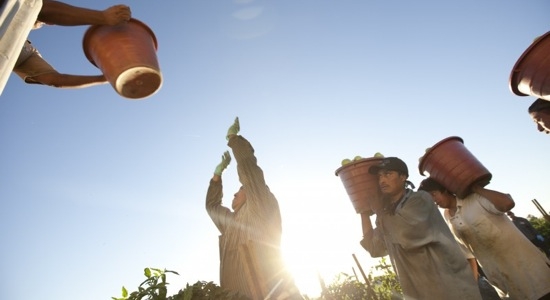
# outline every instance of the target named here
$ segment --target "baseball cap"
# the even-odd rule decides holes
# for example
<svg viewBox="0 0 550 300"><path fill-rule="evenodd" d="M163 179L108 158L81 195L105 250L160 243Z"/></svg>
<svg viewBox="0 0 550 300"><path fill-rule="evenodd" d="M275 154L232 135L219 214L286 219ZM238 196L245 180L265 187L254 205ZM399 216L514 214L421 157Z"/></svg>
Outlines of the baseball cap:
<svg viewBox="0 0 550 300"><path fill-rule="evenodd" d="M376 174L381 170L396 171L400 173L404 174L408 177L409 176L408 172L408 168L406 164L400 159L396 157L386 157L377 165L371 166L369 169L369 173L372 174Z"/></svg>

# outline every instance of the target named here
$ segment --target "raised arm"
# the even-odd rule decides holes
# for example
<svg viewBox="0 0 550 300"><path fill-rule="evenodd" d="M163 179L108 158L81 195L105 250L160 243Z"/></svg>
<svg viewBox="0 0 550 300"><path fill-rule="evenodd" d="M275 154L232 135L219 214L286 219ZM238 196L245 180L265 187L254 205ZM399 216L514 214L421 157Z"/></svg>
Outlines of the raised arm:
<svg viewBox="0 0 550 300"><path fill-rule="evenodd" d="M360 243L363 248L368 251L371 257L380 257L384 256L388 254L385 245L383 238L379 231L374 229L373 228L370 218L369 214L361 214L363 238Z"/></svg>
<svg viewBox="0 0 550 300"><path fill-rule="evenodd" d="M126 5L115 5L103 10L97 10L84 8L70 5L59 1L43 0L43 5L38 17L38 21L53 25L69 26L88 25L118 25L127 22L131 17L131 13L130 8Z"/></svg>
<svg viewBox="0 0 550 300"><path fill-rule="evenodd" d="M494 205L496 209L502 212L506 212L512 209L515 205L515 203L509 194L505 194L500 192L484 188L476 185L472 188L473 192L474 192L487 199Z"/></svg>
<svg viewBox="0 0 550 300"><path fill-rule="evenodd" d="M222 180L221 176L223 172L227 167L231 161L231 157L227 150L222 157L222 161L216 166L214 173L209 185L206 198L206 208L207 212L219 231L223 234L234 215L230 210L222 205L223 191Z"/></svg>
<svg viewBox="0 0 550 300"><path fill-rule="evenodd" d="M104 75L80 75L64 74L54 71L52 72L45 73L30 77L25 77L24 79L26 83L35 84L39 84L46 85L58 88L84 88L88 87L108 83ZM17 72L17 70L13 70Z"/></svg>
<svg viewBox="0 0 550 300"><path fill-rule="evenodd" d="M267 189L262 169L257 164L257 160L254 154L254 150L251 144L244 137L237 135L240 130L240 123L237 116L232 126L228 130L227 138L228 140L228 146L232 149L233 155L236 161L239 180L243 186L247 189L247 194L249 194L249 189L258 189L263 190Z"/></svg>
<svg viewBox="0 0 550 300"><path fill-rule="evenodd" d="M237 164L237 170L239 179L246 193L246 209L249 213L265 217L272 214L279 209L277 201L266 184L262 169L258 166L252 145L243 137L237 134L240 129L239 119L236 118L234 124L229 128L227 136L228 144L232 151Z"/></svg>

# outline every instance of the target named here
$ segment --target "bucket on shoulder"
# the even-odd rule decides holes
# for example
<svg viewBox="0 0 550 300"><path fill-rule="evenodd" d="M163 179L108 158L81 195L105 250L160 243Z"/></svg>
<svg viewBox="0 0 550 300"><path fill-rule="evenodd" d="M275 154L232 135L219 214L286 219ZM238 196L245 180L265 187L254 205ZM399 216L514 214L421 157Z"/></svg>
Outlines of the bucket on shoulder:
<svg viewBox="0 0 550 300"><path fill-rule="evenodd" d="M471 189L474 184L485 186L490 182L492 175L470 151L464 146L463 139L457 136L453 136L441 140L429 149L420 160L418 168L421 175L426 175L423 173L428 172L430 177L441 183L444 187L455 194L460 198L464 198L472 193Z"/></svg>
<svg viewBox="0 0 550 300"><path fill-rule="evenodd" d="M376 211L381 208L382 204L380 199L381 195L378 183L378 177L369 173L369 169L371 166L379 164L384 159L381 157L371 157L369 158L363 158L342 166L335 171L335 175L340 177L343 184L355 210L359 214L372 214Z"/></svg>

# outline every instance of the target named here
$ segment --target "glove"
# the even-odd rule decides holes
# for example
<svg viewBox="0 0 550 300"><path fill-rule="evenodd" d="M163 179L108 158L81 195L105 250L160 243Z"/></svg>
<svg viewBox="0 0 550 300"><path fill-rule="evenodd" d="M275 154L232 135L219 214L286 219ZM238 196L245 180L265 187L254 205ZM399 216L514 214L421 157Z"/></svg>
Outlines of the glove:
<svg viewBox="0 0 550 300"><path fill-rule="evenodd" d="M539 241L544 242L544 237L543 236L539 234L539 235L536 236L536 237Z"/></svg>
<svg viewBox="0 0 550 300"><path fill-rule="evenodd" d="M234 122L229 128L227 132L226 139L229 140L230 136L238 134L239 130L240 132L240 126L239 119L240 118L236 117Z"/></svg>
<svg viewBox="0 0 550 300"><path fill-rule="evenodd" d="M214 173L215 174L219 176L221 176L223 171L226 169L229 164L231 160L231 157L229 151L226 151L222 156L222 160L216 167Z"/></svg>

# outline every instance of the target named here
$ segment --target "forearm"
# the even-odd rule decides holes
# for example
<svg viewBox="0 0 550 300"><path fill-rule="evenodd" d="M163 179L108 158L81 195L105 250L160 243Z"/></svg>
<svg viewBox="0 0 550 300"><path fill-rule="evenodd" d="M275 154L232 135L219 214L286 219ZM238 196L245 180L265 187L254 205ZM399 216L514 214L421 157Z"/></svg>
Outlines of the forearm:
<svg viewBox="0 0 550 300"><path fill-rule="evenodd" d="M92 86L99 85L107 83L104 76L102 75L63 75L62 80L53 85L60 88L84 88Z"/></svg>
<svg viewBox="0 0 550 300"><path fill-rule="evenodd" d="M102 11L101 11L73 6L62 2L57 1L43 0L43 6L38 16L38 20L45 23L66 26L91 25L100 25L105 24L105 17Z"/></svg>
<svg viewBox="0 0 550 300"><path fill-rule="evenodd" d="M24 78L27 83L37 83L45 85L52 86L58 88L83 88L96 85L103 84L107 82L103 75L73 75L57 73L46 73L31 77Z"/></svg>
<svg viewBox="0 0 550 300"><path fill-rule="evenodd" d="M255 160L254 151L253 147L247 139L242 136L238 135L230 135L228 142L228 146L232 149L233 155L237 163L243 162L244 160L251 159Z"/></svg>
<svg viewBox="0 0 550 300"><path fill-rule="evenodd" d="M210 182L207 192L206 199L206 203L205 203L207 211L211 211L215 209L216 207L221 206L223 195L222 188L223 190L221 179L221 177L217 175L214 175ZM215 180L214 177L218 177L218 180Z"/></svg>
<svg viewBox="0 0 550 300"><path fill-rule="evenodd" d="M244 186L254 186L254 188L263 189L266 187L263 171L261 169L257 164L257 160L254 154L254 150L251 144L243 136L235 135L230 137L228 144L232 151L237 164L237 168L240 182Z"/></svg>
<svg viewBox="0 0 550 300"><path fill-rule="evenodd" d="M361 214L362 224L363 238L360 242L361 246L367 251L368 251L371 257L379 257L387 255L386 248L384 242L378 234L377 235L371 224L370 217L366 214Z"/></svg>
<svg viewBox="0 0 550 300"><path fill-rule="evenodd" d="M510 195L506 194L496 191L480 187L474 187L473 190L476 193L489 200L498 210L502 212L506 212L510 210L515 206L515 202L513 200Z"/></svg>
<svg viewBox="0 0 550 300"><path fill-rule="evenodd" d="M369 214L363 213L361 214L362 228L363 236L372 236L373 230L373 229Z"/></svg>
<svg viewBox="0 0 550 300"><path fill-rule="evenodd" d="M219 181L214 181L213 178L210 182L207 193L205 206L208 214L218 229L222 234L225 230L226 224L231 217L231 211L227 208L222 206L222 196L223 198L221 178Z"/></svg>
<svg viewBox="0 0 550 300"><path fill-rule="evenodd" d="M471 258L467 259L474 275L474 278L477 280L479 276L479 273L477 264L477 260L474 258Z"/></svg>
<svg viewBox="0 0 550 300"><path fill-rule="evenodd" d="M368 251L372 258L373 257L381 257L387 255L388 253L384 243L383 239L380 238L379 234L376 233L376 230L373 230L373 232L362 237L364 238L360 241L361 246L367 251Z"/></svg>
<svg viewBox="0 0 550 300"><path fill-rule="evenodd" d="M221 181L221 176L217 174L214 174L212 178L212 181L217 182Z"/></svg>

